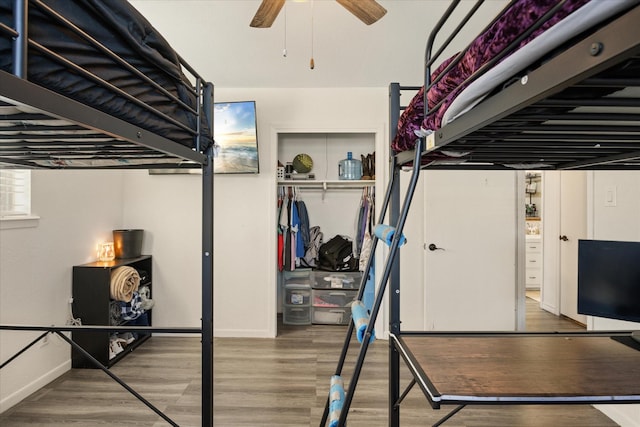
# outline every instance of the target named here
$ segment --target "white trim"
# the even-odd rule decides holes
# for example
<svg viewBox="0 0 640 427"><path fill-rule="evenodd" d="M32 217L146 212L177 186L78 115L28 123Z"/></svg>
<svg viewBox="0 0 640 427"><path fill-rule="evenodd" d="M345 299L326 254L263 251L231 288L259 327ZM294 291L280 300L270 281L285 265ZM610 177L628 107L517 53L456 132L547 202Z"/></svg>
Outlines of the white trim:
<svg viewBox="0 0 640 427"><path fill-rule="evenodd" d="M0 413L4 412L13 406L17 404L35 392L39 390L71 369L71 361L69 359L23 387L0 401Z"/></svg>
<svg viewBox="0 0 640 427"><path fill-rule="evenodd" d="M40 217L36 215L23 215L21 216L14 216L0 217L0 230L12 229L29 228L33 228L38 226L39 224Z"/></svg>

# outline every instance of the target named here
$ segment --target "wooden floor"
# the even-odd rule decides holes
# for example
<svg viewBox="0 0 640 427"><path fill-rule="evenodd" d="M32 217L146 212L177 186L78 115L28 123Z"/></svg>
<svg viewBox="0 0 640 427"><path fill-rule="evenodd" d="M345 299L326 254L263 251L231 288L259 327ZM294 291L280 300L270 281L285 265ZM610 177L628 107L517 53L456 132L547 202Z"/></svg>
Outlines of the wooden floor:
<svg viewBox="0 0 640 427"><path fill-rule="evenodd" d="M215 338L214 365L214 424L221 427L252 426L319 426L331 375L334 371L344 337L344 327L314 325L309 327L283 326L277 339ZM163 426L168 424L100 371L75 369L70 371L0 416L0 426L5 427L39 425L52 426ZM200 344L198 338L153 337L112 368L114 372L181 426L200 426ZM443 425L452 427L471 426L525 426L607 427L618 425L588 405L567 406L501 406L467 407ZM370 347L348 419L349 427L387 426L387 341L377 340ZM432 410L419 389L410 392L401 409L401 422L404 427L431 425L447 414L448 409ZM527 298L528 330L577 330L582 326L541 311L534 300ZM348 362L342 376L350 378L353 363ZM358 348L353 344L349 359L355 360ZM403 366L403 387L408 381L408 373Z"/></svg>

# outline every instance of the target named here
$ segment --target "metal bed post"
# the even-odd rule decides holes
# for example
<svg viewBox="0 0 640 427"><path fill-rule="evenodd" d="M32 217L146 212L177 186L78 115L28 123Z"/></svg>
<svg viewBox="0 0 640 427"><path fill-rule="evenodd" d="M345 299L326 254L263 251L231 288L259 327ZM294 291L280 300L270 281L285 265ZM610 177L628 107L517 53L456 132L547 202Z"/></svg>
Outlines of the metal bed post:
<svg viewBox="0 0 640 427"><path fill-rule="evenodd" d="M388 422L389 426L399 426L400 420L400 413L399 406L395 404L399 397L400 356L394 345L389 341L388 366ZM389 325L390 333L399 332L400 327L399 312L399 298L395 298L394 293L397 288L399 290L400 273L399 266L400 254L398 254L398 261L392 270L390 278L390 284L391 290L389 302ZM401 88L399 83L391 83L389 90L389 104L390 108L389 117L389 134L390 132L389 144L393 141L397 133L397 126L400 115L400 102ZM390 223L396 224L399 217L399 210L400 202L399 187L397 187L391 197ZM396 164L394 155L389 155L389 170L392 175L392 180L400 180L399 173L400 171Z"/></svg>
<svg viewBox="0 0 640 427"><path fill-rule="evenodd" d="M203 178L202 183L202 210L202 301L202 349L201 353L202 367L201 377L202 427L213 427L213 421L213 218L214 170L213 147L209 147L207 151L207 162L202 167ZM213 130L212 106L213 102L213 85L209 83L204 87L204 112Z"/></svg>
<svg viewBox="0 0 640 427"><path fill-rule="evenodd" d="M402 233L408 214L420 173L421 154L423 149L424 139L420 138L416 141L411 179L404 200L400 210L399 191L397 192L395 207L397 218L396 231L387 262L393 275L390 284L390 295L389 299L390 317L389 321L390 333L395 335L400 333L400 281L399 260L396 256L398 245L394 245L396 236L399 240ZM399 373L400 357L394 343L390 342L389 359L389 426L396 427L400 426L399 397ZM399 174L400 166L395 164L394 173ZM391 160L395 163L395 157Z"/></svg>
<svg viewBox="0 0 640 427"><path fill-rule="evenodd" d="M14 0L14 28L17 33L12 42L12 48L13 60L12 73L18 77L22 78L26 78L27 74L27 58L28 36L28 26L27 22L28 18L28 0Z"/></svg>

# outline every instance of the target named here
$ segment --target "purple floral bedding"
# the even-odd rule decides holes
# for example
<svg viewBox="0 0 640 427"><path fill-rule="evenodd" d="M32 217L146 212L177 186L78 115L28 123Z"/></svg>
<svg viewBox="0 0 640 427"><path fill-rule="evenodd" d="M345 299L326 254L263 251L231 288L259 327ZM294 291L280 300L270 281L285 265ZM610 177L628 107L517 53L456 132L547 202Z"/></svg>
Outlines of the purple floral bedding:
<svg viewBox="0 0 640 427"><path fill-rule="evenodd" d="M441 127L441 119L450 104L467 86L461 83L503 50L546 13L557 4L557 0L519 0L503 13L488 30L475 39L463 55L462 59L448 71L448 73L429 89L427 96L428 102L428 113L425 118L424 103L424 87L417 93L402 114L398 123L398 132L391 145L392 149L398 152L414 149L417 137L415 132L421 129L435 130ZM591 0L567 0L550 19L519 44L520 48L582 6ZM431 81L435 80L460 53L444 61L431 73ZM440 106L433 108L442 101Z"/></svg>

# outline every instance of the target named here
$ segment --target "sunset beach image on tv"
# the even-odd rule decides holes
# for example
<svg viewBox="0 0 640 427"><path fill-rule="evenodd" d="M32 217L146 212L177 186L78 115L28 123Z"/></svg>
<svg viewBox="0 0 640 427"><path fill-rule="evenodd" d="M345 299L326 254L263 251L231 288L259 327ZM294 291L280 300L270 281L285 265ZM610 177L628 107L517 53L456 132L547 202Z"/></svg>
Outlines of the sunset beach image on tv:
<svg viewBox="0 0 640 427"><path fill-rule="evenodd" d="M256 110L255 101L242 101L240 102L223 102L215 103L214 110L214 137L215 141L214 152L214 173L259 173L258 148L256 126Z"/></svg>

